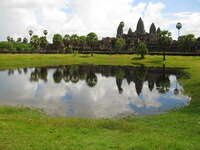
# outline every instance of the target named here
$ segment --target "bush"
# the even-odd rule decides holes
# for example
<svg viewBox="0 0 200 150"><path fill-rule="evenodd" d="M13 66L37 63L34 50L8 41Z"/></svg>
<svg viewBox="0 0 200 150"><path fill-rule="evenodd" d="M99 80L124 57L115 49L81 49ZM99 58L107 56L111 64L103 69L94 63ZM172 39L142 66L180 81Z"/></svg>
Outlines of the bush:
<svg viewBox="0 0 200 150"><path fill-rule="evenodd" d="M0 42L0 50L13 51L33 51L33 49L31 45L29 44L20 43L8 42Z"/></svg>
<svg viewBox="0 0 200 150"><path fill-rule="evenodd" d="M14 49L15 51L14 46L12 42L0 42L0 48L1 50L5 50L14 51Z"/></svg>
<svg viewBox="0 0 200 150"><path fill-rule="evenodd" d="M14 47L15 47L17 51L33 51L33 47L29 44L18 43L14 43Z"/></svg>

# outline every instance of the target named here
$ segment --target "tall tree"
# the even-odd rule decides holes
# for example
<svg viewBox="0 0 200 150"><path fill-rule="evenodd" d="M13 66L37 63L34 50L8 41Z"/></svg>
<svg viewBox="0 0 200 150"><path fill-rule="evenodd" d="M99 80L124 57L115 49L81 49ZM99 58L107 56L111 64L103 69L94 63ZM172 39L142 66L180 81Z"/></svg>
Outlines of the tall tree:
<svg viewBox="0 0 200 150"><path fill-rule="evenodd" d="M11 41L11 37L9 36L7 36L7 41L10 42Z"/></svg>
<svg viewBox="0 0 200 150"><path fill-rule="evenodd" d="M46 37L48 33L48 31L46 30L44 30L43 33L45 36Z"/></svg>
<svg viewBox="0 0 200 150"><path fill-rule="evenodd" d="M115 42L115 47L117 50L121 50L125 47L126 43L124 39L122 38L118 38Z"/></svg>
<svg viewBox="0 0 200 150"><path fill-rule="evenodd" d="M21 43L22 42L22 38L20 37L18 38L17 39L17 43Z"/></svg>
<svg viewBox="0 0 200 150"><path fill-rule="evenodd" d="M77 49L79 42L79 36L77 34L73 34L72 36L71 34L70 41L71 42L73 51L76 49Z"/></svg>
<svg viewBox="0 0 200 150"><path fill-rule="evenodd" d="M64 46L63 39L61 35L59 34L55 34L53 37L53 44L56 50L63 50Z"/></svg>
<svg viewBox="0 0 200 150"><path fill-rule="evenodd" d="M145 54L147 54L148 50L146 44L141 42L141 43L138 44L137 49L137 53L141 55L141 59L144 59L145 58Z"/></svg>
<svg viewBox="0 0 200 150"><path fill-rule="evenodd" d="M166 30L162 31L160 31L159 37L160 35L159 39L159 43L162 49L163 53L163 61L167 60L166 59L165 52L167 47L168 48L169 48L172 41L172 37L171 34L172 36L171 32L170 32Z"/></svg>
<svg viewBox="0 0 200 150"><path fill-rule="evenodd" d="M70 40L70 35L66 34L63 39L64 44L66 48L70 48L71 41Z"/></svg>
<svg viewBox="0 0 200 150"><path fill-rule="evenodd" d="M27 37L23 38L23 43L26 44L28 43L28 39L26 38Z"/></svg>
<svg viewBox="0 0 200 150"><path fill-rule="evenodd" d="M178 41L179 47L180 49L186 51L190 51L190 52L194 50L195 48L195 47L197 40L193 34L187 34L189 35L180 36Z"/></svg>
<svg viewBox="0 0 200 150"><path fill-rule="evenodd" d="M86 38L87 40L86 36L80 36L79 39L79 45L82 50L86 48L85 47L87 42Z"/></svg>
<svg viewBox="0 0 200 150"><path fill-rule="evenodd" d="M98 37L96 33L91 32L91 34L90 32L87 36L87 40L86 38L88 44L90 47L92 51L91 56L93 56L93 51L94 47L96 44L98 40Z"/></svg>
<svg viewBox="0 0 200 150"><path fill-rule="evenodd" d="M37 35L33 35L35 36L32 36L30 43L37 51L40 47L40 39Z"/></svg>
<svg viewBox="0 0 200 150"><path fill-rule="evenodd" d="M48 40L47 42L46 36L42 36L41 38L40 36L40 48L44 50L44 48L45 50L48 44Z"/></svg>

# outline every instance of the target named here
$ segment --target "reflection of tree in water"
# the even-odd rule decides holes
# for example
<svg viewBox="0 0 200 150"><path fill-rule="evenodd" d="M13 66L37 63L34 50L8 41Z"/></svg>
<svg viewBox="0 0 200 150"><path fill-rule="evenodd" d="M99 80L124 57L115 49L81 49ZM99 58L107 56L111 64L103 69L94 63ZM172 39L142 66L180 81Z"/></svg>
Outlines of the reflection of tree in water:
<svg viewBox="0 0 200 150"><path fill-rule="evenodd" d="M17 69L19 74L22 74L22 70L21 69Z"/></svg>
<svg viewBox="0 0 200 150"><path fill-rule="evenodd" d="M122 84L125 74L124 72L121 68L117 70L116 73L116 82L118 89L119 93L122 94L123 92Z"/></svg>
<svg viewBox="0 0 200 150"><path fill-rule="evenodd" d="M59 67L58 70L57 68L53 75L54 82L56 83L60 83L62 79L63 75L62 76L62 71Z"/></svg>
<svg viewBox="0 0 200 150"><path fill-rule="evenodd" d="M44 81L45 82L49 81L47 80L48 72L47 68L35 68L33 72L31 72L31 74L30 81L33 82L38 82L39 80L40 79Z"/></svg>
<svg viewBox="0 0 200 150"><path fill-rule="evenodd" d="M47 78L48 74L47 68L41 68L39 72L39 78L45 82L49 81L48 80Z"/></svg>
<svg viewBox="0 0 200 150"><path fill-rule="evenodd" d="M159 92L159 93L164 94L168 92L169 90L170 85L170 81L168 75L166 75L166 72L165 68L166 70L164 63L163 66L162 75L160 76L159 77L157 81L156 80L156 85Z"/></svg>
<svg viewBox="0 0 200 150"><path fill-rule="evenodd" d="M95 87L98 81L97 77L93 69L93 66L91 66L89 70L89 73L87 73L86 80L87 85L90 87Z"/></svg>
<svg viewBox="0 0 200 150"><path fill-rule="evenodd" d="M71 77L71 82L74 83L78 83L79 79L79 66L75 65L72 65L70 68L69 72Z"/></svg>
<svg viewBox="0 0 200 150"><path fill-rule="evenodd" d="M176 87L174 90L174 95L179 95L179 91L180 92L178 88L178 83L177 82L178 82L176 78Z"/></svg>
<svg viewBox="0 0 200 150"><path fill-rule="evenodd" d="M69 71L70 67L70 66L66 67L65 67L63 71L63 79L66 83L70 82L71 78Z"/></svg>
<svg viewBox="0 0 200 150"><path fill-rule="evenodd" d="M15 70L14 69L10 69L9 68L8 73L9 76L14 75Z"/></svg>
<svg viewBox="0 0 200 150"><path fill-rule="evenodd" d="M154 81L152 80L148 80L148 86L150 91L152 91L154 88Z"/></svg>
<svg viewBox="0 0 200 150"><path fill-rule="evenodd" d="M151 91L153 90L155 86L158 91L163 94L169 91L170 84L169 75L173 74L176 75L178 81L178 78L189 78L189 75L183 72L172 69L166 69L164 64L162 69L156 68L147 68L143 65L140 66L135 68L127 66L126 67L112 66L88 66L74 65L70 65L72 66L68 66L57 68L53 74L53 78L55 83L60 83L62 79L67 83L68 82L77 83L81 80L85 80L87 84L89 87L93 87L97 84L98 80L96 74L100 74L105 77L115 77L116 79L116 85L120 94L124 92L123 91L122 84L124 79L126 79L129 85L132 82L136 83L135 84L135 89L138 95L140 95L142 91L145 81L147 81L149 90ZM33 82L39 82L37 81L42 80L45 82L49 81L48 80L48 68L42 67L44 68L35 68L30 74L30 81ZM8 76L13 75L15 71L19 72L19 74L23 74L22 73L26 74L28 71L27 67L23 69L19 69L15 70L12 69L8 70ZM173 94L177 95L179 94L179 90L176 82L176 87Z"/></svg>
<svg viewBox="0 0 200 150"><path fill-rule="evenodd" d="M28 69L26 68L23 69L25 75L26 74L28 73Z"/></svg>
<svg viewBox="0 0 200 150"><path fill-rule="evenodd" d="M144 82L146 78L147 73L148 73L147 69L144 65L140 65L142 66L138 68L135 72L135 79L134 79L136 91L138 95L140 95L142 91Z"/></svg>
<svg viewBox="0 0 200 150"><path fill-rule="evenodd" d="M31 71L30 81L33 82L38 82L39 80L39 69L37 68L36 67L32 73Z"/></svg>

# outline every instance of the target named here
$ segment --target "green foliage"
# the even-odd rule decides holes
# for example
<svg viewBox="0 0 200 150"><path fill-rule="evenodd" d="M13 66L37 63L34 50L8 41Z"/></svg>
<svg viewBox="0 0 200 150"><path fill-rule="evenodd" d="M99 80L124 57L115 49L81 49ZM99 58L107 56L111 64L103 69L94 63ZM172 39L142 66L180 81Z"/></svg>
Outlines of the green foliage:
<svg viewBox="0 0 200 150"><path fill-rule="evenodd" d="M87 37L85 36L80 36L79 39L79 46L83 49L84 49L87 43Z"/></svg>
<svg viewBox="0 0 200 150"><path fill-rule="evenodd" d="M38 50L40 47L40 39L37 35L33 35L35 36L32 36L30 43L34 48L34 49Z"/></svg>
<svg viewBox="0 0 200 150"><path fill-rule="evenodd" d="M33 31L31 30L29 30L29 35L32 36L33 35Z"/></svg>
<svg viewBox="0 0 200 150"><path fill-rule="evenodd" d="M12 42L0 42L0 50L7 50L14 51L15 50L14 45Z"/></svg>
<svg viewBox="0 0 200 150"><path fill-rule="evenodd" d="M125 47L126 43L124 39L122 38L118 38L115 42L115 47L117 50L121 50Z"/></svg>
<svg viewBox="0 0 200 150"><path fill-rule="evenodd" d="M59 34L55 34L53 37L53 44L55 48L55 49L59 50L63 50L64 46L63 39L61 35Z"/></svg>
<svg viewBox="0 0 200 150"><path fill-rule="evenodd" d="M73 34L70 38L71 46L72 44L72 48L74 51L77 47L79 42L79 36L77 34Z"/></svg>
<svg viewBox="0 0 200 150"><path fill-rule="evenodd" d="M194 50L195 48L195 47L197 40L193 34L187 34L189 35L180 36L178 40L178 44L180 49L186 51L190 51L190 52Z"/></svg>
<svg viewBox="0 0 200 150"><path fill-rule="evenodd" d="M18 38L17 39L17 43L21 43L22 42L22 38L20 37Z"/></svg>
<svg viewBox="0 0 200 150"><path fill-rule="evenodd" d="M26 44L28 43L28 39L27 38L23 38L23 43Z"/></svg>
<svg viewBox="0 0 200 150"><path fill-rule="evenodd" d="M94 48L94 47L96 44L98 40L98 37L96 33L91 32L91 33L88 34L86 40L92 51ZM90 54L93 56L93 53Z"/></svg>
<svg viewBox="0 0 200 150"><path fill-rule="evenodd" d="M46 30L44 30L43 33L46 37L48 33L48 31Z"/></svg>
<svg viewBox="0 0 200 150"><path fill-rule="evenodd" d="M31 44L18 43L14 43L14 49L16 49L16 51L33 51L33 46L32 48Z"/></svg>
<svg viewBox="0 0 200 150"><path fill-rule="evenodd" d="M71 43L71 39L70 35L66 34L63 39L64 44L66 48L69 48Z"/></svg>
<svg viewBox="0 0 200 150"><path fill-rule="evenodd" d="M149 53L148 52L148 50L146 44L141 42L141 43L138 44L137 49L136 48L137 53L141 55L141 59L144 59L145 54Z"/></svg>
<svg viewBox="0 0 200 150"><path fill-rule="evenodd" d="M47 42L46 36L42 36L42 38L41 36L39 40L40 42L40 48L42 49L46 49L46 48L48 44L48 40Z"/></svg>
<svg viewBox="0 0 200 150"><path fill-rule="evenodd" d="M172 36L171 32L170 32L166 30L162 31L160 31L159 37L160 35L159 40L159 44L161 45L162 49L170 48L169 47L172 41Z"/></svg>
<svg viewBox="0 0 200 150"><path fill-rule="evenodd" d="M20 43L12 42L0 42L0 50L13 51L32 51L33 49L31 45L29 44Z"/></svg>

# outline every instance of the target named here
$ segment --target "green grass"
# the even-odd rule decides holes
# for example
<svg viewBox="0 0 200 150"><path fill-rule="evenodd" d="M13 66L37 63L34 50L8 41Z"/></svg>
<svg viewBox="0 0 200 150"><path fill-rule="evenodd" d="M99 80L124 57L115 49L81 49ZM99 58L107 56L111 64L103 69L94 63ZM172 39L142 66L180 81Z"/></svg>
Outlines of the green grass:
<svg viewBox="0 0 200 150"><path fill-rule="evenodd" d="M167 57L166 66L169 67L182 67L191 74L191 79L181 81L187 94L193 98L190 106L179 110L175 110L161 115L120 119L96 119L56 118L48 116L38 111L27 108L4 107L0 107L0 150L55 150L199 150L200 148L200 57L190 57L173 56ZM131 65L135 66L139 64L144 64L147 66L162 66L162 56L147 56L145 60L137 59L137 56L129 55L96 55L92 57L85 55L79 55L75 57L72 55L0 55L0 69L39 66L50 66L70 64L87 64L110 65Z"/></svg>

